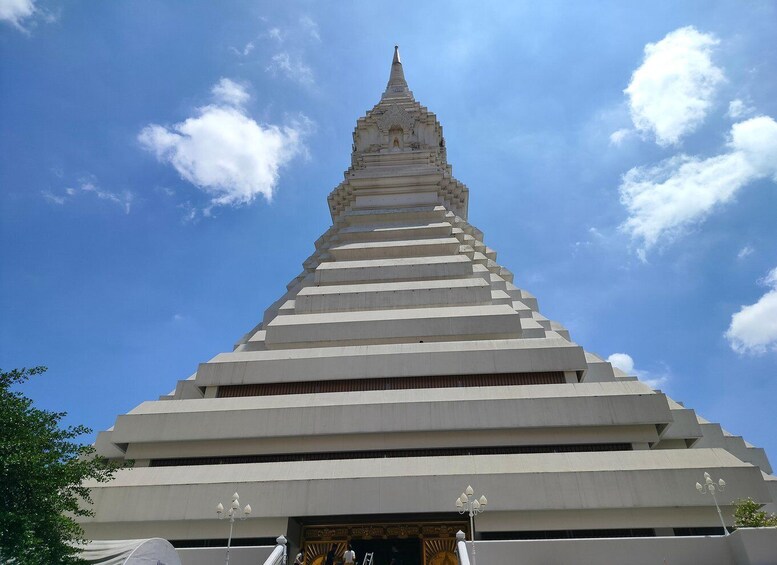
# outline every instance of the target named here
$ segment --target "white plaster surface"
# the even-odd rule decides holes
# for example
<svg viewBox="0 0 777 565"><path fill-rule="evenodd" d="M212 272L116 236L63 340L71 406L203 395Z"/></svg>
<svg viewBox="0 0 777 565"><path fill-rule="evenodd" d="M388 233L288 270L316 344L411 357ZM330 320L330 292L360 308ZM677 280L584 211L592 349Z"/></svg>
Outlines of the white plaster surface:
<svg viewBox="0 0 777 565"><path fill-rule="evenodd" d="M746 529L737 531L727 538L722 536L595 539L534 540L510 541L477 541L477 557L479 562L504 565L536 565L552 563L583 565L619 564L640 565L670 564L675 565L773 565L777 560L777 529L751 531Z"/></svg>

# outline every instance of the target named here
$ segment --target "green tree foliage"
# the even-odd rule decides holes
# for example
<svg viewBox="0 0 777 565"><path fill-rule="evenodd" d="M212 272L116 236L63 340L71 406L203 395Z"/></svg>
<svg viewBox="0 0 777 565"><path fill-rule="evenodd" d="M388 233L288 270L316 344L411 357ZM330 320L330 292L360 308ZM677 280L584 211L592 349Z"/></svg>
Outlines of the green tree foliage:
<svg viewBox="0 0 777 565"><path fill-rule="evenodd" d="M773 514L770 515L765 512L760 510L761 505L755 502L750 498L738 500L735 504L735 512L734 514L736 527L777 527L777 517Z"/></svg>
<svg viewBox="0 0 777 565"><path fill-rule="evenodd" d="M30 369L15 369L8 372L0 371L0 563L12 563L16 565L44 565L81 563L71 542L82 540L83 532L71 516L87 516L92 514L81 501L90 502L89 489L81 484L88 479L104 482L111 478L117 466L104 458L95 455L93 447L74 441L79 437L92 431L84 426L60 427L60 421L67 413L41 410L34 407L32 401L20 392L10 389L46 371L46 367L35 367Z"/></svg>

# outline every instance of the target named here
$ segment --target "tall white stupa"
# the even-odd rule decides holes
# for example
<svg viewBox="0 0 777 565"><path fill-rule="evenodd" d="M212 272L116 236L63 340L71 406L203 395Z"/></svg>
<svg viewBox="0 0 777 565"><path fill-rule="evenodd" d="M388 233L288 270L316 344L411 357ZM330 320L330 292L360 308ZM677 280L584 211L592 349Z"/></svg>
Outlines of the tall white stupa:
<svg viewBox="0 0 777 565"><path fill-rule="evenodd" d="M353 543L358 553L373 549L378 565L389 550L403 553L405 565L452 563L455 532L469 532L469 519L456 511L455 499L469 483L488 498L488 510L477 517L477 537L484 540L674 536L723 532L714 505L693 488L706 471L730 485L719 497L724 518L730 525L733 500L748 497L766 505L777 499L777 484L765 453L576 344L562 325L541 315L537 300L485 244L483 232L468 223L468 188L452 176L441 126L435 115L413 98L396 48L388 84L377 105L356 122L350 168L327 199L333 224L317 241L301 272L234 348L204 363L169 394L139 405L98 436L97 449L109 458L134 460L134 468L120 471L110 483L93 485L95 516L82 522L90 539L166 538L179 548L224 545L226 526L215 519L215 506L236 492L254 508L252 517L235 527L237 545L269 545L281 533L304 551L307 564L321 565L328 547Z"/></svg>

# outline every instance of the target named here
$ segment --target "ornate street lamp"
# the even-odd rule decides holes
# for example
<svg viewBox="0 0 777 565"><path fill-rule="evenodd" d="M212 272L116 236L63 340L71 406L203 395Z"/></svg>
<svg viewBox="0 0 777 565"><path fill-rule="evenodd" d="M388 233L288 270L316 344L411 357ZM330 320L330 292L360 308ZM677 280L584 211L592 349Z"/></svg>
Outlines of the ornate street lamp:
<svg viewBox="0 0 777 565"><path fill-rule="evenodd" d="M233 495L231 504L225 515L224 512L224 507L222 503L217 504L216 511L219 519L229 518L230 528L226 554L225 565L229 565L229 556L235 519L244 520L250 516L252 510L250 504L247 504L241 508L239 500L239 495L236 491Z"/></svg>
<svg viewBox="0 0 777 565"><path fill-rule="evenodd" d="M715 495L716 490L722 491L725 490L726 482L722 479L718 480L717 484L712 480L708 472L704 472L704 486L697 481L696 486L697 491L703 495L710 493L712 496L714 502L722 525L726 536L728 536L729 532L725 523Z"/></svg>
<svg viewBox="0 0 777 565"><path fill-rule="evenodd" d="M474 524L474 516L485 511L487 503L486 496L481 496L478 500L474 495L474 489L469 485L456 501L456 506L459 513L462 514L468 513L470 521L470 526L472 541L472 564L476 565L475 533Z"/></svg>

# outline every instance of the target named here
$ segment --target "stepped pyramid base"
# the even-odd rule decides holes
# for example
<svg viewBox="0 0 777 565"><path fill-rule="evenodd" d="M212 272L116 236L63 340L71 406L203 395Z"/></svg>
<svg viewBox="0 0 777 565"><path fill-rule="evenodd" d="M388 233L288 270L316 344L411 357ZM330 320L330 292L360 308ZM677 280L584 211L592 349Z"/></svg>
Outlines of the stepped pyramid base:
<svg viewBox="0 0 777 565"><path fill-rule="evenodd" d="M767 506L777 499L777 483L765 453L580 347L562 325L541 315L536 297L516 285L513 273L497 263L497 253L484 244L482 232L467 222L468 189L452 177L440 124L409 92L397 54L387 90L380 102L356 124L351 168L328 199L333 222L282 297L267 309L260 324L242 338L233 351L216 355L170 393L118 417L113 428L98 435L97 450L109 458L135 460L135 468L120 471L110 483L92 485L96 515L81 522L93 539L163 537L180 546L219 544L226 528L215 519L214 506L237 490L254 508L253 518L239 524L236 536L251 546L271 545L281 533L315 565L320 565L332 543L340 554L350 542L359 548L414 547L405 563L440 564L452 559L457 530L469 532L469 522L456 511L456 496L470 483L490 498L486 512L477 516L477 531L496 563L507 563L496 540L563 537L614 538L717 533L722 526L713 505L693 488L706 471L730 484L719 500L730 525L733 500L747 496ZM677 538L667 548L697 548ZM622 547L643 547L636 539Z"/></svg>

